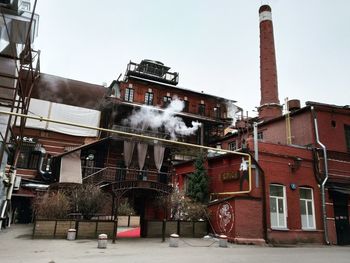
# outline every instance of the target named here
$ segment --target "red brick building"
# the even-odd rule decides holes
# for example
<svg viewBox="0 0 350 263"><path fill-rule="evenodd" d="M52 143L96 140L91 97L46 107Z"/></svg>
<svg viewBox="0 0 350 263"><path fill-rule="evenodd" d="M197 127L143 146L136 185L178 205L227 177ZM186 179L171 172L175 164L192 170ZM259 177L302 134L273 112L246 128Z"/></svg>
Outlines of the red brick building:
<svg viewBox="0 0 350 263"><path fill-rule="evenodd" d="M141 218L141 224L144 220L161 219L166 216L163 209L154 208L159 195L168 195L172 190L172 163L181 160L194 158L184 148L174 147L170 144L144 140L136 137L132 138L106 131L78 132L68 126L54 126L49 122L43 122L28 120L23 132L24 136L31 139L19 151L19 159L16 166L17 176L22 179L21 184L13 192L13 210L26 210L25 221L31 220L30 202L40 188L59 183L83 183L89 181L106 186L106 191L110 191L115 198L127 197ZM140 64L130 62L123 80L113 81L109 88L41 73L33 89L30 113L35 115L64 121L68 120L75 110L80 114L92 111L94 116L99 116L94 126L133 134L146 135L164 139L172 139L171 129L166 129L163 124L158 127L144 128L141 122L134 126L126 123L131 117L145 109L155 118L167 113L167 117L178 124L174 133L179 141L208 145L212 141L223 136L224 129L232 123L227 112L228 104L233 102L222 98L177 87L178 73L169 73L169 68L156 61L143 60ZM169 114L168 106L174 101L181 101L185 109ZM70 120L77 123L87 121L93 116L80 115L80 119ZM156 149L161 148L162 156L155 156ZM16 134L20 134L19 127L13 127ZM10 155L9 163L13 162ZM63 116L57 115L60 111Z"/></svg>
<svg viewBox="0 0 350 263"><path fill-rule="evenodd" d="M305 107L301 108L298 100L289 101L283 116L278 98L277 75L275 57L271 8L265 5L259 9L260 22L261 100L258 119L239 119L232 131L212 145L222 149L247 152L256 158L252 163L251 189L240 168L241 157L232 155L222 155L208 158L207 163L212 199L210 204L212 229L215 233L227 235L229 239L237 242L254 243L266 242L277 243L287 243L310 242L336 244L342 245L350 243L350 230L349 221L350 207L349 203L350 183L350 107L311 102L307 102ZM193 163L187 162L176 166L177 179L181 188L186 190L188 175L194 171Z"/></svg>

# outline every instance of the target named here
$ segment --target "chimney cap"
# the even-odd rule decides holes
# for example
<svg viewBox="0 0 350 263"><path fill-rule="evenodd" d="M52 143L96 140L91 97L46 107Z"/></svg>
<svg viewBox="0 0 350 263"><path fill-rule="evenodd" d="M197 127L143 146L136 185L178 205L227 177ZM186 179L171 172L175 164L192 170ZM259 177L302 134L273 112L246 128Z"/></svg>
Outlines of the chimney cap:
<svg viewBox="0 0 350 263"><path fill-rule="evenodd" d="M259 13L261 13L265 11L271 12L271 7L268 5L262 5L259 9Z"/></svg>

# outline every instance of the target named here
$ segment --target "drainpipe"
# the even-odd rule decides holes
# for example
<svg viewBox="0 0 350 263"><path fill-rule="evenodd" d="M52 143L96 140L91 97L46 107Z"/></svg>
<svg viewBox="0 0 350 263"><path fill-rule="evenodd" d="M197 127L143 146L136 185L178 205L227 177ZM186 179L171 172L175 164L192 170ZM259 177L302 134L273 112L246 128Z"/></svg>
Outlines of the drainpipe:
<svg viewBox="0 0 350 263"><path fill-rule="evenodd" d="M259 158L258 139L258 125L262 123L262 122L256 123L258 122L254 122L253 125L254 146L254 157L257 164L255 164L256 180L256 188L260 187L259 186L259 169L257 165L258 163ZM262 178L261 183L263 199L262 198L263 210L263 218L264 236L265 242L268 242L267 223L266 203L266 199L265 176L263 172L262 174Z"/></svg>
<svg viewBox="0 0 350 263"><path fill-rule="evenodd" d="M328 234L327 217L326 211L325 196L325 185L328 179L328 166L327 151L325 145L320 142L319 137L317 121L317 117L313 106L311 106L311 111L313 116L314 122L315 131L316 139L317 144L321 146L323 150L324 156L324 171L325 177L321 184L321 192L322 212L323 216L324 232L324 238L327 245L330 245Z"/></svg>
<svg viewBox="0 0 350 263"><path fill-rule="evenodd" d="M257 163L258 161L258 129L258 123L256 122L254 122L253 125L254 142L254 157L256 161ZM259 171L256 167L256 176L255 181L256 187L259 187Z"/></svg>

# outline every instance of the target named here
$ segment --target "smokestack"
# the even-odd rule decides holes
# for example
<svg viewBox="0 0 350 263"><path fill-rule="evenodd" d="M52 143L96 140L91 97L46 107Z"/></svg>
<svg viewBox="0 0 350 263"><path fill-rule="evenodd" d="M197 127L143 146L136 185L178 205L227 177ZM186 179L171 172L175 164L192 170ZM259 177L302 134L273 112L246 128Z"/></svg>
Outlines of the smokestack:
<svg viewBox="0 0 350 263"><path fill-rule="evenodd" d="M260 106L258 109L260 119L266 120L281 116L282 112L282 107L279 102L278 93L277 74L274 42L273 27L271 11L271 7L268 5L262 5L259 9L260 31L260 71L261 93L261 97Z"/></svg>

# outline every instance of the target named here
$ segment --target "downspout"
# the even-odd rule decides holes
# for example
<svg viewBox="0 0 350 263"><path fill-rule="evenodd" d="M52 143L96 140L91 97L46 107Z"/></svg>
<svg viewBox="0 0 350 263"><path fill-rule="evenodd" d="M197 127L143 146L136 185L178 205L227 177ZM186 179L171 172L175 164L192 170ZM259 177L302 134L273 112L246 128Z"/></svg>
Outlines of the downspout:
<svg viewBox="0 0 350 263"><path fill-rule="evenodd" d="M254 157L256 162L255 166L256 180L256 188L260 187L259 186L259 168L257 164L258 164L259 157L258 140L258 126L261 122L260 123L254 122L253 125L254 145ZM263 199L262 203L263 207L263 222L264 233L263 231L265 242L268 242L267 223L266 203L266 196L265 181L265 177L264 173L261 173L262 177L261 183Z"/></svg>
<svg viewBox="0 0 350 263"><path fill-rule="evenodd" d="M311 106L311 111L313 116L314 122L316 140L317 144L321 146L323 150L324 156L324 171L325 177L321 184L321 192L322 212L323 216L324 234L324 238L327 245L330 245L328 233L327 218L326 210L325 197L325 185L327 181L329 176L328 173L328 167L327 150L325 146L325 145L320 142L319 137L317 121L317 117L313 106Z"/></svg>

